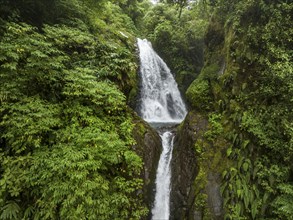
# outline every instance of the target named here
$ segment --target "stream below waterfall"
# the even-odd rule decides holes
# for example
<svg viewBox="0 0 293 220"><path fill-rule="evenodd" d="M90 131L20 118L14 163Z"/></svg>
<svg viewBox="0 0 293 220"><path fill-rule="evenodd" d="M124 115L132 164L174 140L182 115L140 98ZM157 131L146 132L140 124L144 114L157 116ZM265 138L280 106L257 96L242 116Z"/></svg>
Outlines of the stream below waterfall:
<svg viewBox="0 0 293 220"><path fill-rule="evenodd" d="M173 142L175 134L173 130L175 125L183 121L187 113L185 105L182 99L176 82L172 74L166 64L156 53L153 49L150 42L146 40L137 39L137 42L139 50L141 84L139 113L141 117L157 130L161 137L163 150L160 157L156 175L156 181L155 198L152 209L152 220L168 220L170 216L170 195L171 167L170 167L172 156L173 146Z"/></svg>

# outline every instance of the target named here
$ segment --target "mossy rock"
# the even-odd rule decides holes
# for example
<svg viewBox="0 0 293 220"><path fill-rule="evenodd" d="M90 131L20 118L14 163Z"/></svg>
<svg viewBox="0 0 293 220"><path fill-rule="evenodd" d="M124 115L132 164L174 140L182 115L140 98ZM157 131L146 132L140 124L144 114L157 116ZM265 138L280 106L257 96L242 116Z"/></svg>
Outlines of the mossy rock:
<svg viewBox="0 0 293 220"><path fill-rule="evenodd" d="M206 80L202 80L198 79L194 81L193 82L189 87L186 93L186 96L188 101L193 108L201 111L205 111L209 109L210 101L211 103L212 99L210 93L210 89L209 82Z"/></svg>
<svg viewBox="0 0 293 220"><path fill-rule="evenodd" d="M197 138L204 134L201 132L204 131L207 125L207 119L202 115L198 113L194 112L189 112L186 118L183 123L179 126L176 138L174 142L174 147L173 152L171 169L172 174L171 207L171 219L193 219L189 216L192 216L194 211L195 185L193 184L199 170L198 163L195 150L194 149L194 143L196 142Z"/></svg>
<svg viewBox="0 0 293 220"><path fill-rule="evenodd" d="M161 139L155 129L151 127L148 123L143 120L133 111L132 114L133 122L135 125L132 132L134 138L136 143L133 147L134 151L142 158L143 162L143 168L141 173L141 177L144 183L143 188L143 193L144 201L147 205L150 211L154 200L154 192L156 173L157 168L160 155L162 150Z"/></svg>
<svg viewBox="0 0 293 220"><path fill-rule="evenodd" d="M209 65L203 68L200 74L197 79L194 80L189 87L186 92L186 96L187 100L192 107L197 110L203 112L210 110L212 108L213 94L211 83L212 82L216 81L219 71L220 67L216 64L212 64L214 65Z"/></svg>

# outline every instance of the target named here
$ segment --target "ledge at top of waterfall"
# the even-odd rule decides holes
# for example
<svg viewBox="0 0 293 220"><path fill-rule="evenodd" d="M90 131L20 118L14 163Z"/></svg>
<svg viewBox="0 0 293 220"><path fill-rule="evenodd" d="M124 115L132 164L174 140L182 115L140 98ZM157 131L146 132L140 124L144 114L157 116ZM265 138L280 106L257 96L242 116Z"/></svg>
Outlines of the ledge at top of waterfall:
<svg viewBox="0 0 293 220"><path fill-rule="evenodd" d="M156 53L153 49L150 42L146 40L137 39L137 43L139 48L140 63L141 85L141 102L140 111L141 117L145 120L150 123L180 123L185 117L187 112L184 103L182 99L176 82L172 74L166 64Z"/></svg>

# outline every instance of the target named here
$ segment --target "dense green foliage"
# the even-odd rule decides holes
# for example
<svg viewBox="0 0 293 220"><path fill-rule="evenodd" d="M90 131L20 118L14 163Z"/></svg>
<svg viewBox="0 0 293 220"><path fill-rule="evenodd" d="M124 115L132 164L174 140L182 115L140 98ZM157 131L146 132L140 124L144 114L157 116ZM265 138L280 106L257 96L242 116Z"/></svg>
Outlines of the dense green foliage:
<svg viewBox="0 0 293 220"><path fill-rule="evenodd" d="M222 172L222 192L226 219L292 219L293 210L292 201L293 146L292 113L293 104L292 43L292 5L286 1L273 2L269 1L256 1L252 0L239 2L231 1L218 1L213 13L205 38L206 46L206 58L205 65L199 76L188 89L186 95L193 108L207 115L218 115L217 120L210 118L210 126L205 136L206 140L196 145L196 150L200 158L202 167L210 167L203 172L215 171ZM216 152L220 153L222 158L219 163ZM209 161L216 165L218 169L213 169ZM223 148L227 150L223 155ZM217 130L220 126L222 131Z"/></svg>
<svg viewBox="0 0 293 220"><path fill-rule="evenodd" d="M165 4L157 4L148 11L144 17L144 28L142 31L147 38L152 42L155 49L168 65L173 73L179 85L180 90L184 92L200 71L203 64L203 38L206 26L207 26L207 14L202 9L202 5L194 6L179 12L177 6ZM178 17L178 13L183 13L179 19Z"/></svg>
<svg viewBox="0 0 293 220"><path fill-rule="evenodd" d="M138 178L143 162L132 149L134 142L132 135L132 120L123 91L128 94L136 82L136 68L133 37L129 34L135 31L134 24L118 5L107 1L77 1L73 0L63 1L0 1L1 16L0 23L0 73L1 79L0 102L0 128L1 132L0 147L0 219L138 219L147 212L142 203L141 194L137 195L138 190L142 188L142 180Z"/></svg>
<svg viewBox="0 0 293 220"><path fill-rule="evenodd" d="M142 181L139 177L143 163L141 159L133 150L133 114L127 105L135 106L135 97L137 93L137 68L134 35L143 36L152 41L154 47L170 67L176 78L180 88L185 94L191 110L199 113L209 121L206 130L200 131L194 147L198 160L200 171L194 182L196 190L195 207L203 213L203 219L211 219L211 213L207 205L207 195L204 191L209 173L222 173L221 191L224 201L225 219L292 219L293 213L293 145L293 117L292 14L292 4L285 0L276 1L260 0L239 1L227 0L202 0L190 5L187 1L164 1L152 6L149 1L129 0L109 1L79 0L0 0L0 213L0 219L139 219L147 214L141 193Z"/></svg>

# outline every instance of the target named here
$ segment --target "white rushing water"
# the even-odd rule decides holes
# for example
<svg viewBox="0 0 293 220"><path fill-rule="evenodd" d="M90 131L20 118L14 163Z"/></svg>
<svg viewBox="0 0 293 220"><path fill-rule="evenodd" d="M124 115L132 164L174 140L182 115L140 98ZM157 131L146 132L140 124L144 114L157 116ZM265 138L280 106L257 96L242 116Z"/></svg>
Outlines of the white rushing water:
<svg viewBox="0 0 293 220"><path fill-rule="evenodd" d="M187 111L173 76L164 61L156 54L151 45L147 40L138 39L138 43L140 59L140 71L142 83L141 84L141 99L140 114L143 119L152 124L160 124L161 126L179 123L185 118ZM163 150L161 154L157 170L156 179L156 188L155 199L152 211L152 220L168 220L170 215L170 192L171 170L170 166L172 157L173 143L174 134L170 131L165 131L164 133L160 134L162 141Z"/></svg>
<svg viewBox="0 0 293 220"><path fill-rule="evenodd" d="M177 84L174 78L169 69L165 63L156 53L152 48L150 43L146 40L138 39L138 43L140 54L140 70L142 83L141 94L141 108L140 110L142 118L149 122L176 122L180 123L184 118L186 114L186 109L181 97Z"/></svg>
<svg viewBox="0 0 293 220"><path fill-rule="evenodd" d="M173 142L174 134L168 131L166 131L161 135L162 141L163 150L161 154L157 170L156 179L156 192L154 205L152 211L152 219L155 220L164 220L169 219L170 211L170 190L171 170L170 163L172 158Z"/></svg>

